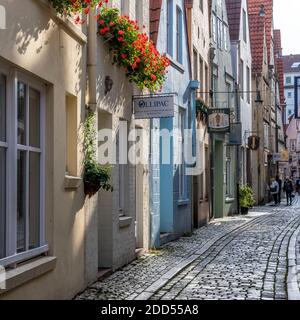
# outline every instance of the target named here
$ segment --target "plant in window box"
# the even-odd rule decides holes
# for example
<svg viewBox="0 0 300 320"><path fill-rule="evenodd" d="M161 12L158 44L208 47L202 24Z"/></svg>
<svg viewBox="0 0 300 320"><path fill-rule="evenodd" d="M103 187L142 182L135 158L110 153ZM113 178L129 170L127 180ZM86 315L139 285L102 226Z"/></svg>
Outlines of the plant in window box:
<svg viewBox="0 0 300 320"><path fill-rule="evenodd" d="M128 16L119 16L119 10L115 8L102 7L98 19L98 35L103 38L109 49L112 56L112 63L122 68L125 72L130 82L134 83L141 89L147 88L153 91L160 90L165 80L167 72L167 68L170 63L167 57L160 54L153 43L145 33L141 33L136 21L131 20Z"/></svg>
<svg viewBox="0 0 300 320"><path fill-rule="evenodd" d="M241 209L241 213L245 215L246 214L248 213L250 207L251 209L255 203L255 201L253 195L253 191L251 187L247 185L243 186L241 186L239 192L239 200Z"/></svg>
<svg viewBox="0 0 300 320"><path fill-rule="evenodd" d="M88 110L86 118L84 125L84 170L84 190L85 194L91 197L97 193L101 189L108 191L113 191L113 188L110 182L111 178L110 173L110 166L102 166L97 162L95 158L96 152L96 147L97 135L95 127L95 113L89 110Z"/></svg>

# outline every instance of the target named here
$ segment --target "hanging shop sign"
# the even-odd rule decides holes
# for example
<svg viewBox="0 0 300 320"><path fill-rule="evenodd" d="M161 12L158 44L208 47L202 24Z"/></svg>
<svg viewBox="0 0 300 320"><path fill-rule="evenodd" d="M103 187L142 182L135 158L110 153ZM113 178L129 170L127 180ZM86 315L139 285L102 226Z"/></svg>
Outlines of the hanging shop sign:
<svg viewBox="0 0 300 320"><path fill-rule="evenodd" d="M232 123L229 135L229 145L242 145L242 123Z"/></svg>
<svg viewBox="0 0 300 320"><path fill-rule="evenodd" d="M208 110L208 128L210 133L223 133L230 132L230 109L228 108L216 109L218 108L212 108Z"/></svg>
<svg viewBox="0 0 300 320"><path fill-rule="evenodd" d="M274 163L279 162L288 162L289 160L289 154L288 150L283 150L279 153L275 153L272 155L273 159L273 161Z"/></svg>
<svg viewBox="0 0 300 320"><path fill-rule="evenodd" d="M143 96L133 98L134 110L135 119L144 119L159 118L163 118L174 117L174 95L162 95L160 96L153 96L149 97Z"/></svg>
<svg viewBox="0 0 300 320"><path fill-rule="evenodd" d="M248 146L250 150L258 150L258 149L260 145L260 138L257 136L250 136L248 139Z"/></svg>

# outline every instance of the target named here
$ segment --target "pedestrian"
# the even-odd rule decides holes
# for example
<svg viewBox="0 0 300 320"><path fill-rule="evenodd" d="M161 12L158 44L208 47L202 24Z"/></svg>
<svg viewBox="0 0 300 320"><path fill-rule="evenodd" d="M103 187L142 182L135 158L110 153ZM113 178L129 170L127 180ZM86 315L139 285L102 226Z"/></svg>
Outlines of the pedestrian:
<svg viewBox="0 0 300 320"><path fill-rule="evenodd" d="M278 197L278 203L281 204L282 188L282 181L279 176L278 174L276 177L276 180L279 186Z"/></svg>
<svg viewBox="0 0 300 320"><path fill-rule="evenodd" d="M287 205L292 205L293 195L294 188L293 183L291 179L287 178L284 184L284 190L286 193Z"/></svg>
<svg viewBox="0 0 300 320"><path fill-rule="evenodd" d="M279 204L278 203L278 199L279 185L277 181L273 178L271 180L270 188L270 192L273 198L275 205Z"/></svg>

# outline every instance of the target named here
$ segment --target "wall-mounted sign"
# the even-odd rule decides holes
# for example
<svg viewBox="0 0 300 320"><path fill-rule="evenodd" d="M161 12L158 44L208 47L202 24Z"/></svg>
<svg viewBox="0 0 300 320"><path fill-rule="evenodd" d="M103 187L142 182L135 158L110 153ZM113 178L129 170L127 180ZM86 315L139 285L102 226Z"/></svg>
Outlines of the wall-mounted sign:
<svg viewBox="0 0 300 320"><path fill-rule="evenodd" d="M209 132L214 133L225 133L230 131L230 109L228 108L216 109L218 108L210 108L208 111L208 126Z"/></svg>
<svg viewBox="0 0 300 320"><path fill-rule="evenodd" d="M260 138L257 136L250 136L248 139L248 146L250 150L258 150L258 149L260 145Z"/></svg>
<svg viewBox="0 0 300 320"><path fill-rule="evenodd" d="M276 162L288 162L289 160L289 152L287 150L283 150L279 153L274 153L273 156L273 161Z"/></svg>
<svg viewBox="0 0 300 320"><path fill-rule="evenodd" d="M242 145L242 123L232 123L229 135L229 145Z"/></svg>
<svg viewBox="0 0 300 320"><path fill-rule="evenodd" d="M174 95L165 95L167 96L162 96L140 97L133 97L134 111L135 119L140 119L161 118L174 117Z"/></svg>

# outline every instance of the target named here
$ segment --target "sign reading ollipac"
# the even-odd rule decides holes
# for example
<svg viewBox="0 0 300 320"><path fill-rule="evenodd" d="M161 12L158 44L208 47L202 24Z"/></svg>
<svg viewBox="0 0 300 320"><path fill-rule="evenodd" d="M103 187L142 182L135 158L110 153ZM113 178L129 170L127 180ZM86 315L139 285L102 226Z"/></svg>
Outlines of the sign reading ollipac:
<svg viewBox="0 0 300 320"><path fill-rule="evenodd" d="M140 97L138 97L133 99L134 107L134 111L135 119L142 119L161 118L174 117L174 95L167 95L165 96Z"/></svg>
<svg viewBox="0 0 300 320"><path fill-rule="evenodd" d="M222 108L224 109L216 108L210 108L208 111L208 124L209 132L216 133L222 133L229 132L230 130L230 109L228 108Z"/></svg>

